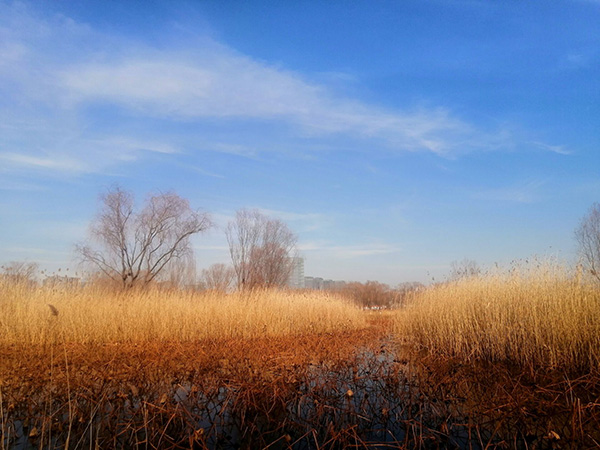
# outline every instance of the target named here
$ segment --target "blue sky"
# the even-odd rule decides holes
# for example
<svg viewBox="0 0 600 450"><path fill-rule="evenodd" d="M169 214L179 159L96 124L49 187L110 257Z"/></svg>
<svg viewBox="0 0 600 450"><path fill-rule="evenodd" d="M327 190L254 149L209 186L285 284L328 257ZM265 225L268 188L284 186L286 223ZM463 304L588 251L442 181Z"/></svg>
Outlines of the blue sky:
<svg viewBox="0 0 600 450"><path fill-rule="evenodd" d="M307 275L346 280L377 280L391 284L444 278L453 260L474 259L483 267L538 255L575 261L574 229L592 203L600 200L600 1L449 1L407 0L399 2L343 1L319 2L0 2L0 262L19 260L36 261L50 271L68 267L75 271L73 244L84 239L98 207L98 195L116 183L134 192L140 201L150 192L174 190L212 215L222 228L239 207L259 208L285 221L297 233ZM194 240L199 269L229 259L224 233L218 228Z"/></svg>

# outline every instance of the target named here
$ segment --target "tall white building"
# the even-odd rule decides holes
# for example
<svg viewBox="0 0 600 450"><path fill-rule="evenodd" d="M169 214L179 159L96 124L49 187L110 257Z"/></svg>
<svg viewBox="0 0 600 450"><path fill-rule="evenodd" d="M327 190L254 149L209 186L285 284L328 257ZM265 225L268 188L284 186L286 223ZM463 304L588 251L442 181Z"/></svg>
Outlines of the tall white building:
<svg viewBox="0 0 600 450"><path fill-rule="evenodd" d="M304 267L304 259L300 257L293 257L292 260L292 270L288 282L288 286L295 289L301 289L305 288Z"/></svg>

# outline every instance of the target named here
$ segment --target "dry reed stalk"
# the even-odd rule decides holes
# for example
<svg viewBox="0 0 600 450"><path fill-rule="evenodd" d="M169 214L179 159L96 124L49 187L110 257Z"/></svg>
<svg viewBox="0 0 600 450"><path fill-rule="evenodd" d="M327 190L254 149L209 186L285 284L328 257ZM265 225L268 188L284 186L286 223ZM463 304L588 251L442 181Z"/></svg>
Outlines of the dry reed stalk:
<svg viewBox="0 0 600 450"><path fill-rule="evenodd" d="M265 290L228 294L213 292L170 291L155 289L123 292L113 291L96 286L73 288L24 286L0 280L0 345L48 345L61 342L74 343L140 342L157 341L192 341L206 339L244 338L332 332L363 328L367 326L365 315L348 301L335 294L320 292L304 292Z"/></svg>
<svg viewBox="0 0 600 450"><path fill-rule="evenodd" d="M407 341L442 355L461 358L467 361L478 360L493 362L503 361L518 364L524 367L562 368L568 370L597 371L600 367L600 291L596 285L579 283L569 272L556 266L542 265L533 268L523 267L507 272L465 279L432 287L423 292L406 307L398 312L396 324L397 334Z"/></svg>
<svg viewBox="0 0 600 450"><path fill-rule="evenodd" d="M1 426L0 435L0 449L5 450L5 441L6 439L8 442L9 436L6 435L9 434L5 427L6 427L5 422L4 410L3 405L2 385L0 382L0 428Z"/></svg>

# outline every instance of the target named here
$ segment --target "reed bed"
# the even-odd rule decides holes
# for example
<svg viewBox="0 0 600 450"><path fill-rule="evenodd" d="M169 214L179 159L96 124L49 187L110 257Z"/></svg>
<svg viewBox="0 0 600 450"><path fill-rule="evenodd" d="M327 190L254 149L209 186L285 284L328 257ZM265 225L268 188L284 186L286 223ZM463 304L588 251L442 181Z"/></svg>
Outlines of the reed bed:
<svg viewBox="0 0 600 450"><path fill-rule="evenodd" d="M219 292L193 292L152 289L122 292L94 286L80 287L43 287L0 281L0 345L16 345L21 346L66 343L97 344L118 342L139 343L154 341L186 342L207 339L251 338L261 336L278 336L326 333L364 328L367 324L364 313L341 297L330 293L265 290L227 294Z"/></svg>
<svg viewBox="0 0 600 450"><path fill-rule="evenodd" d="M565 269L549 264L539 264L534 267L528 266L515 267L506 272L489 274L434 286L422 292L405 308L398 312L395 328L399 336L411 343L443 356L454 357L467 361L505 362L531 368L556 368L568 371L598 371L600 361L600 290L596 284L584 282Z"/></svg>
<svg viewBox="0 0 600 450"><path fill-rule="evenodd" d="M0 450L18 448L174 448L224 449L399 448L559 448L592 448L600 441L600 376L590 373L575 377L560 371L524 371L517 366L501 364L476 364L474 351L459 347L473 364L431 353L424 355L390 337L392 325L400 337L457 356L424 331L436 330L442 337L449 332L441 326L451 313L430 298L439 289L439 301L456 291L455 306L464 303L473 311L473 280L432 288L400 312L364 312L336 295L312 292L261 291L231 294L155 290L118 292L96 286L56 288L9 284L0 285ZM513 273L501 278L508 290L512 279L515 299L530 306L514 312L509 306L493 306L517 321L530 311L550 306L551 300L534 300L534 293L551 297L570 288L572 303L561 310L580 308L592 336L595 309L583 310L588 303L599 300L596 290L572 280L567 274L546 274L555 284L544 282L538 275ZM476 283L484 310L492 308L493 296L490 277ZM582 331L582 323L573 320L555 331L557 337L568 329ZM539 317L548 317L548 311L538 311ZM487 317L479 315L481 328Z"/></svg>

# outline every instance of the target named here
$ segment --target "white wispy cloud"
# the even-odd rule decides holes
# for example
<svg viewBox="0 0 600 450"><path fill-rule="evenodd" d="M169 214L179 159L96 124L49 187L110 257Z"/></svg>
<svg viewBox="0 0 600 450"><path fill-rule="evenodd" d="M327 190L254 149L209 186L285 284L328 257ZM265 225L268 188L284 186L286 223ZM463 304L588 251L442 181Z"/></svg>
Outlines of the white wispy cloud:
<svg viewBox="0 0 600 450"><path fill-rule="evenodd" d="M287 211L283 211L270 209L258 208L265 215L278 218L285 222L290 224L292 229L297 232L303 232L314 231L330 225L334 222L333 216L321 213L303 213Z"/></svg>
<svg viewBox="0 0 600 450"><path fill-rule="evenodd" d="M311 81L304 75L242 54L209 38L190 40L185 46L156 48L121 37L107 34L63 16L41 17L25 5L17 4L0 8L0 90L0 116L6 136L0 143L4 158L21 165L56 170L101 171L110 166L137 159L147 151L169 154L194 150L191 145L182 150L170 143L182 140L173 132L152 128L153 141L119 130L116 136L103 137L104 143L93 132L93 108L117 108L117 112L141 123L147 119L172 123L229 123L243 121L257 121L261 123L287 124L289 140L340 136L367 141L389 151L427 151L442 155L499 145L498 135L479 130L444 107L403 110L393 110L362 102L336 92L329 84ZM259 151L233 139L215 146L209 150L246 155ZM18 147L23 156L18 162L13 149ZM275 145L262 151L278 151L279 145ZM119 152L111 151L108 144L121 148Z"/></svg>
<svg viewBox="0 0 600 450"><path fill-rule="evenodd" d="M301 212L285 211L259 207L250 207L246 209L255 209L266 216L276 218L281 220L287 224L293 232L300 234L317 230L330 226L335 222L334 217L329 214L310 212ZM235 220L235 211L223 211L212 213L211 216L218 230L225 230L230 222Z"/></svg>
<svg viewBox="0 0 600 450"><path fill-rule="evenodd" d="M473 198L492 201L498 201L520 203L528 204L533 203L539 200L541 196L540 193L541 188L546 184L545 181L537 180L532 180L520 184L492 189L484 189L472 194Z"/></svg>
<svg viewBox="0 0 600 450"><path fill-rule="evenodd" d="M83 167L81 163L69 158L61 158L56 156L40 157L8 152L2 152L0 155L0 160L7 164L14 165L20 167L27 167L37 169L48 169L61 171L76 172L82 171Z"/></svg>
<svg viewBox="0 0 600 450"><path fill-rule="evenodd" d="M573 152L565 148L565 146L559 145L550 145L545 143L539 142L535 141L537 142L532 142L532 144L539 148L543 150L562 155L571 155Z"/></svg>
<svg viewBox="0 0 600 450"><path fill-rule="evenodd" d="M192 38L181 44L156 47L96 29L60 15L42 17L25 5L0 6L0 125L7 135L0 142L0 151L20 165L63 171L102 172L115 165L138 160L148 152L170 155L199 151L193 141L213 139L200 133L183 137L168 126L174 124L193 124L226 127L257 124L286 131L270 146L268 133L260 133L261 146L240 142L234 131L229 141L222 139L208 150L253 157L259 152L286 151L301 141L305 151L316 151L321 141L329 143L338 136L352 143L352 147L391 152L422 151L450 157L467 152L511 147L514 137L505 130L484 130L459 117L446 106L405 109L391 109L357 100L334 89L334 82L305 75L243 54L210 38ZM115 132L95 130L97 114L112 114L137 124L137 131L127 131L125 126ZM25 156L19 162L11 155L16 149ZM548 150L560 152L562 148L549 146ZM355 84L360 82L352 75L347 75ZM344 78L344 74L336 74L335 79ZM111 112L97 113L107 107ZM106 134L100 140L96 133Z"/></svg>
<svg viewBox="0 0 600 450"><path fill-rule="evenodd" d="M27 192L27 191L31 192L42 191L46 190L45 186L32 183L28 182L24 182L16 180L9 180L3 179L5 180L0 180L0 190L9 191L22 191Z"/></svg>
<svg viewBox="0 0 600 450"><path fill-rule="evenodd" d="M326 243L314 242L305 242L297 246L301 252L312 253L321 253L326 254L328 258L334 259L345 259L359 257L381 255L396 253L402 250L397 245L393 245L382 243L367 243L347 245L331 245Z"/></svg>
<svg viewBox="0 0 600 450"><path fill-rule="evenodd" d="M339 96L326 87L308 82L299 74L257 61L210 41L200 49L182 54L165 51L148 51L134 59L118 57L101 63L83 63L62 68L59 75L57 87L72 106L101 102L118 105L135 113L175 120L199 120L204 118L281 120L297 127L298 131L309 136L343 134L377 140L395 150L424 150L442 154L477 146L490 147L494 139L453 115L445 108L422 109L410 111L392 111Z"/></svg>
<svg viewBox="0 0 600 450"><path fill-rule="evenodd" d="M55 130L48 130L43 126L34 131L34 136L24 131L23 136L19 137L20 131L11 130L6 134L11 136L11 142L0 147L0 161L4 161L4 169L11 167L18 170L46 170L50 171L75 174L86 173L105 173L108 168L116 164L126 162L130 163L139 160L146 153L153 153L171 155L180 152L174 146L160 142L139 140L133 137L113 136L108 136L104 138L87 138L79 132L73 133L62 123L58 123Z"/></svg>
<svg viewBox="0 0 600 450"><path fill-rule="evenodd" d="M226 178L224 175L212 172L201 167L195 166L186 165L186 168L201 175L210 177L215 178L223 179Z"/></svg>
<svg viewBox="0 0 600 450"><path fill-rule="evenodd" d="M142 140L124 136L114 136L103 139L94 141L99 145L115 147L125 151L131 151L152 152L166 154L171 154L180 153L180 151L170 144L153 141Z"/></svg>

